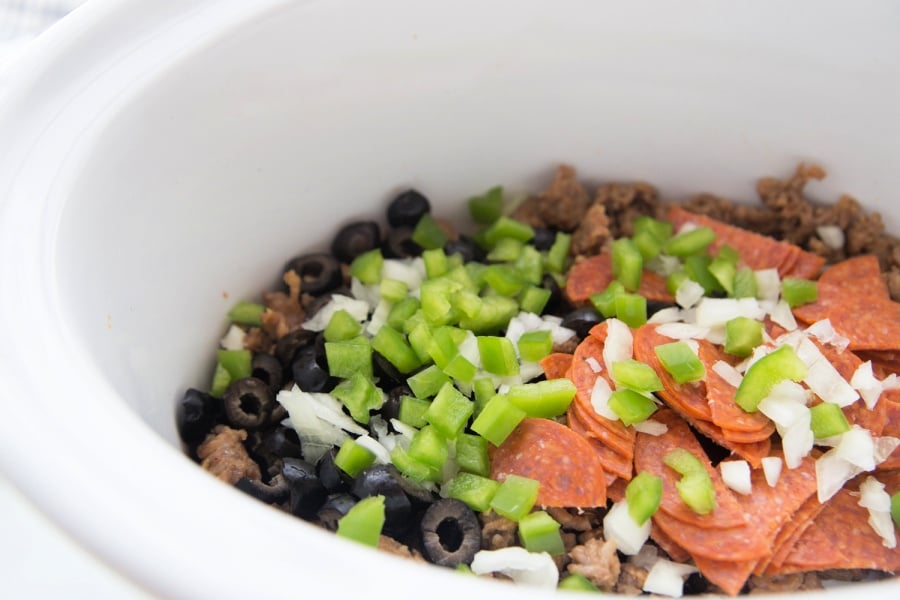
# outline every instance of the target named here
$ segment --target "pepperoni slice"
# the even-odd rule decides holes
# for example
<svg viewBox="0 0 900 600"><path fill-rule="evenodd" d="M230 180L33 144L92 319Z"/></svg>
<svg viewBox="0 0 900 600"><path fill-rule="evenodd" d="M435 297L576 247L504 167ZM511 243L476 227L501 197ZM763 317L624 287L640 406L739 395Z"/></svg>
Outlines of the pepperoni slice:
<svg viewBox="0 0 900 600"><path fill-rule="evenodd" d="M493 448L491 455L491 478L502 482L510 473L540 481L537 504L549 507L589 507L606 506L606 475L597 453L585 439L566 426L548 419L525 418L500 446Z"/></svg>
<svg viewBox="0 0 900 600"><path fill-rule="evenodd" d="M569 427L579 435L585 438L597 454L604 469L608 474L612 474L624 481L629 481L632 477L633 453L631 452L632 446L629 446L629 453L621 453L614 447L593 436L575 411L574 407L570 405L567 417Z"/></svg>
<svg viewBox="0 0 900 600"><path fill-rule="evenodd" d="M743 443L753 443L769 438L775 431L774 424L761 412L749 413L743 410L734 400L737 389L714 371L713 366L719 360L729 362L729 356L722 350L705 340L699 340L699 356L706 369L706 386L708 403L712 422L723 429L724 438ZM746 433L750 435L740 435L740 432Z"/></svg>
<svg viewBox="0 0 900 600"><path fill-rule="evenodd" d="M587 302L592 294L603 292L613 280L611 257L609 254L600 254L585 259L572 266L567 277L566 288L566 294L571 302L578 304ZM641 282L637 292L649 300L674 303L674 299L667 289L665 278L649 270L643 270Z"/></svg>
<svg viewBox="0 0 900 600"><path fill-rule="evenodd" d="M563 353L552 353L540 360L540 364L543 370L546 379L557 379L565 377L567 372L571 366L573 358L573 354Z"/></svg>
<svg viewBox="0 0 900 600"><path fill-rule="evenodd" d="M670 410L659 409L653 419L667 425L667 431L659 436L638 433L635 448L634 464L638 472L647 471L663 479L663 493L660 505L660 511L684 524L691 525L699 529L710 529L721 530L746 525L746 519L733 495L724 484L717 470L712 467L701 445L683 419ZM713 511L705 515L699 515L689 508L679 496L675 485L682 476L664 464L663 459L672 450L677 448L686 449L700 459L705 465L715 488L717 505ZM692 552L692 547L680 543L688 552ZM672 520L663 518L667 522Z"/></svg>
<svg viewBox="0 0 900 600"><path fill-rule="evenodd" d="M773 572L781 567L796 542L804 532L813 522L815 518L825 505L820 504L816 496L811 496L797 510L789 521L784 524L778 532L772 544L772 552L768 558L759 562L754 570L757 575Z"/></svg>
<svg viewBox="0 0 900 600"><path fill-rule="evenodd" d="M706 216L692 213L674 205L669 212L668 219L673 222L676 230L685 224L691 222L701 226L709 226L716 234L716 239L710 246L710 253L714 254L723 245L728 245L737 250L743 263L755 270L771 268L777 268L782 278L789 276L793 277L812 278L816 276L824 264L824 258L802 250L797 246L726 224Z"/></svg>
<svg viewBox="0 0 900 600"><path fill-rule="evenodd" d="M822 286L832 286L844 292L862 295L868 297L890 300L889 290L882 275L877 256L871 255L861 255L837 263L824 270L817 283Z"/></svg>
<svg viewBox="0 0 900 600"><path fill-rule="evenodd" d="M743 442L737 442L730 440L725 437L722 429L712 423L701 420L686 418L698 432L710 439L719 445L729 450L748 461L751 466L755 468L761 466L761 460L770 454L771 447L771 440L767 439L762 441L749 443Z"/></svg>
<svg viewBox="0 0 900 600"><path fill-rule="evenodd" d="M650 536L665 553L675 562L684 563L691 559L691 555L677 544L673 539L666 534L654 523L652 523Z"/></svg>

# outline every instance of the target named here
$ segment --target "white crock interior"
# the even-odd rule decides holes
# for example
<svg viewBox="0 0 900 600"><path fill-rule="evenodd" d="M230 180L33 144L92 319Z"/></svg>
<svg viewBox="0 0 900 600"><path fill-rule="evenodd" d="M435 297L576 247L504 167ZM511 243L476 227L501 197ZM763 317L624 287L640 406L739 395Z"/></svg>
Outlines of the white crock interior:
<svg viewBox="0 0 900 600"><path fill-rule="evenodd" d="M170 596L276 597L306 591L408 595L438 586L456 593L480 593L486 584L368 552L273 511L210 479L179 453L173 417L174 402L186 387L207 385L215 342L224 330L223 315L236 299L251 298L273 283L284 260L302 251L324 247L337 224L361 215L379 215L393 192L411 185L427 193L443 216L460 217L460 200L499 182L515 190L541 188L559 162L574 164L588 181L650 179L670 198L704 190L751 201L757 176L789 174L800 159L821 162L832 174L811 192L826 201L850 191L870 208L881 208L890 227L900 226L892 208L899 181L900 127L895 116L900 96L900 43L887 23L896 22L897 9L884 3L847 11L841 3L693 4L678 9L665 3L417 2L242 2L234 1L177 3L100 2L80 12L47 38L11 78L0 124L10 142L4 150L0 316L11 341L0 366L0 388L9 418L3 424L2 465L33 500L81 542L149 589ZM524 593L497 585L492 594Z"/></svg>

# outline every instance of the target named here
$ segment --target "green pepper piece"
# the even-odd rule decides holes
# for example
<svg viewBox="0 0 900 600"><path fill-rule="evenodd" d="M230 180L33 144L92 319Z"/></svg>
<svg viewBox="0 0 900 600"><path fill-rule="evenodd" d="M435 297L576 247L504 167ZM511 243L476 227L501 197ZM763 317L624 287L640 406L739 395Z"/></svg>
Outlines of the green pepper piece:
<svg viewBox="0 0 900 600"><path fill-rule="evenodd" d="M552 295L551 289L530 285L524 288L520 294L518 300L522 311L528 312L540 315L544 310Z"/></svg>
<svg viewBox="0 0 900 600"><path fill-rule="evenodd" d="M638 294L622 293L615 297L615 305L616 317L632 328L637 328L643 325L647 322L647 305L646 298Z"/></svg>
<svg viewBox="0 0 900 600"><path fill-rule="evenodd" d="M348 438L343 443L334 458L334 464L352 478L356 478L360 473L374 464L376 456L369 450L359 445L352 439Z"/></svg>
<svg viewBox="0 0 900 600"><path fill-rule="evenodd" d="M336 398L346 406L351 415L357 422L364 424L369 423L370 411L380 409L385 399L383 393L364 373L357 372L337 385L331 393Z"/></svg>
<svg viewBox="0 0 900 600"><path fill-rule="evenodd" d="M599 592L601 588L599 588L583 575L576 573L570 574L561 579L558 585L558 589L573 591L595 592Z"/></svg>
<svg viewBox="0 0 900 600"><path fill-rule="evenodd" d="M511 474L500 484L489 506L500 515L517 522L530 512L536 501L539 489L539 482L532 479Z"/></svg>
<svg viewBox="0 0 900 600"><path fill-rule="evenodd" d="M640 253L644 262L649 261L657 256L661 253L664 243L663 241L659 239L651 233L647 231L635 232L632 238L633 243Z"/></svg>
<svg viewBox="0 0 900 600"><path fill-rule="evenodd" d="M451 302L452 295L456 292L463 289L463 285L458 282L444 277L424 281L420 287L420 297L421 309L426 319L430 325L437 326L447 325L454 322L458 319Z"/></svg>
<svg viewBox="0 0 900 600"><path fill-rule="evenodd" d="M404 329L406 324L420 308L420 303L418 299L411 296L407 296L394 304L389 311L386 322L388 326L398 331L402 331L410 333Z"/></svg>
<svg viewBox="0 0 900 600"><path fill-rule="evenodd" d="M414 396L403 395L400 401L400 405L398 415L400 421L412 427L421 428L427 424L424 415L430 405L430 401L413 397Z"/></svg>
<svg viewBox="0 0 900 600"><path fill-rule="evenodd" d="M525 282L516 270L505 264L496 264L488 266L483 275L483 279L488 286L502 296L510 297L515 296L524 288Z"/></svg>
<svg viewBox="0 0 900 600"><path fill-rule="evenodd" d="M332 316L323 332L323 335L326 342L334 342L345 341L359 336L362 331L362 327L361 323L351 316L348 311L342 309L335 312Z"/></svg>
<svg viewBox="0 0 900 600"><path fill-rule="evenodd" d="M477 341L483 369L489 373L504 376L516 375L519 371L519 362L512 341L506 337L488 336L478 336Z"/></svg>
<svg viewBox="0 0 900 600"><path fill-rule="evenodd" d="M505 216L500 216L495 222L488 227L483 237L491 249L503 238L511 238L521 242L529 242L534 236L534 230L530 225Z"/></svg>
<svg viewBox="0 0 900 600"><path fill-rule="evenodd" d="M475 400L475 416L479 415L482 409L490 399L492 399L496 392L496 388L491 378L483 377L473 381L474 394Z"/></svg>
<svg viewBox="0 0 900 600"><path fill-rule="evenodd" d="M228 312L227 316L231 322L245 325L258 326L261 324L261 317L267 308L264 305L246 301L240 301Z"/></svg>
<svg viewBox="0 0 900 600"><path fill-rule="evenodd" d="M838 435L850 430L850 425L840 407L832 403L824 402L810 408L810 427L816 439L822 439Z"/></svg>
<svg viewBox="0 0 900 600"><path fill-rule="evenodd" d="M425 414L426 420L448 439L455 440L462 431L474 410L474 404L451 384L447 383L441 389L432 402Z"/></svg>
<svg viewBox="0 0 900 600"><path fill-rule="evenodd" d="M404 475L415 481L422 482L437 482L441 480L441 471L436 469L425 463L412 457L398 444L391 452L391 463Z"/></svg>
<svg viewBox="0 0 900 600"><path fill-rule="evenodd" d="M506 395L509 402L524 411L530 417L552 418L564 414L574 398L576 391L575 386L568 377L531 383L511 385Z"/></svg>
<svg viewBox="0 0 900 600"><path fill-rule="evenodd" d="M653 367L645 363L632 359L628 359L614 362L611 367L611 375L616 384L621 387L626 387L639 392L655 392L663 389L662 383Z"/></svg>
<svg viewBox="0 0 900 600"><path fill-rule="evenodd" d="M350 266L350 274L363 283L369 285L380 283L383 264L383 256L379 248L375 248L356 257L352 262Z"/></svg>
<svg viewBox="0 0 900 600"><path fill-rule="evenodd" d="M392 279L382 279L379 285L379 293L382 299L393 304L407 297L408 291L408 285L403 281Z"/></svg>
<svg viewBox="0 0 900 600"><path fill-rule="evenodd" d="M705 366L686 342L681 341L656 346L654 350L662 365L678 384L702 380L706 374Z"/></svg>
<svg viewBox="0 0 900 600"><path fill-rule="evenodd" d="M518 533L520 541L527 551L536 553L545 552L553 556L565 553L565 548L560 531L560 523L556 522L546 511L535 511L522 517L519 522Z"/></svg>
<svg viewBox="0 0 900 600"><path fill-rule="evenodd" d="M479 435L475 435L463 433L458 436L456 443L456 448L455 461L461 470L487 477L490 473L490 463L488 451L488 444L487 440Z"/></svg>
<svg viewBox="0 0 900 600"><path fill-rule="evenodd" d="M620 295L626 293L624 285L619 280L612 280L604 291L591 295L589 298L593 306L606 318L616 317L616 298Z"/></svg>
<svg viewBox="0 0 900 600"><path fill-rule="evenodd" d="M680 233L667 241L664 246L663 251L668 255L680 257L685 257L698 254L704 252L709 245L716 239L716 234L711 228L704 226L693 229L689 231Z"/></svg>
<svg viewBox="0 0 900 600"><path fill-rule="evenodd" d="M449 457L449 449L447 441L444 437L434 426L426 425L414 434L407 451L409 456L426 464L437 470L441 470Z"/></svg>
<svg viewBox="0 0 900 600"><path fill-rule="evenodd" d="M529 244L522 247L520 254L515 260L513 265L522 280L533 285L540 285L544 274L543 257L539 251Z"/></svg>
<svg viewBox="0 0 900 600"><path fill-rule="evenodd" d="M716 507L715 488L709 475L700 459L686 450L680 448L669 451L663 458L662 462L683 476L675 486L680 497L695 513L702 515L712 512Z"/></svg>
<svg viewBox="0 0 900 600"><path fill-rule="evenodd" d="M373 547L377 547L385 519L385 498L381 494L360 500L338 522L337 535Z"/></svg>
<svg viewBox="0 0 900 600"><path fill-rule="evenodd" d="M248 377L252 374L252 354L250 350L243 349L239 350L229 350L219 349L217 353L218 364L222 366L228 373L232 381L234 381Z"/></svg>
<svg viewBox="0 0 900 600"><path fill-rule="evenodd" d="M449 239L446 233L430 214L426 213L420 219L414 228L411 237L413 241L424 249L432 249L443 248L446 243Z"/></svg>
<svg viewBox="0 0 900 600"><path fill-rule="evenodd" d="M416 397L421 399L428 398L435 396L445 384L450 382L449 378L440 368L435 365L431 365L410 377L406 380L407 385Z"/></svg>
<svg viewBox="0 0 900 600"><path fill-rule="evenodd" d="M526 416L526 412L513 404L502 394L495 394L484 406L472 424L471 429L498 447Z"/></svg>
<svg viewBox="0 0 900 600"><path fill-rule="evenodd" d="M745 357L750 355L756 347L763 343L763 332L764 326L762 322L746 317L737 317L726 322L726 339L724 347L725 352L738 356Z"/></svg>
<svg viewBox="0 0 900 600"><path fill-rule="evenodd" d="M807 367L798 357L790 346L782 346L761 358L750 366L740 384L735 396L735 402L747 412L756 412L761 401L770 394L773 387L782 381L789 379L796 382L801 380L807 375Z"/></svg>
<svg viewBox="0 0 900 600"><path fill-rule="evenodd" d="M475 222L480 224L489 225L495 222L502 215L503 194L503 190L502 186L495 186L486 191L483 195L471 197L468 201L468 206L471 218Z"/></svg>
<svg viewBox="0 0 900 600"><path fill-rule="evenodd" d="M786 278L782 280L782 296L784 300L788 302L789 306L793 308L807 303L816 302L818 295L817 282L806 279L796 278Z"/></svg>
<svg viewBox="0 0 900 600"><path fill-rule="evenodd" d="M758 296L758 288L755 274L753 270L747 267L743 267L737 270L734 280L734 289L733 296L736 298L754 298Z"/></svg>
<svg viewBox="0 0 900 600"><path fill-rule="evenodd" d="M724 289L714 275L709 271L709 267L712 261L711 257L704 255L693 255L684 258L685 271L690 278L701 285L707 294L724 291Z"/></svg>
<svg viewBox="0 0 900 600"><path fill-rule="evenodd" d="M675 296L678 289L682 283L690 278L685 270L679 270L669 275L666 282L667 291L673 296Z"/></svg>
<svg viewBox="0 0 900 600"><path fill-rule="evenodd" d="M439 247L422 251L422 257L425 267L427 279L433 279L445 275L448 270L448 260L443 248Z"/></svg>
<svg viewBox="0 0 900 600"><path fill-rule="evenodd" d="M559 274L564 274L571 244L571 234L567 234L562 232L557 232L554 242L551 247L547 252L544 262L544 266L547 272Z"/></svg>
<svg viewBox="0 0 900 600"><path fill-rule="evenodd" d="M501 296L490 296L482 298L482 309L475 318L468 318L464 316L459 321L459 327L470 330L477 334L488 334L495 333L507 326L509 322L519 311L518 303L512 298Z"/></svg>
<svg viewBox="0 0 900 600"><path fill-rule="evenodd" d="M490 504L500 486L496 481L473 473L461 472L443 486L443 490L448 497L462 501L473 510L479 512L485 512L490 509Z"/></svg>
<svg viewBox="0 0 900 600"><path fill-rule="evenodd" d="M663 484L661 478L643 470L633 478L626 487L625 494L630 516L637 524L642 526L658 509L661 501Z"/></svg>
<svg viewBox="0 0 900 600"><path fill-rule="evenodd" d="M216 398L221 398L227 388L230 384L232 380L231 376L227 370L222 364L217 362L211 384L210 391L210 395Z"/></svg>
<svg viewBox="0 0 900 600"><path fill-rule="evenodd" d="M459 382L466 383L471 383L478 371L476 366L460 354L456 354L447 364L444 368L444 372L450 377Z"/></svg>
<svg viewBox="0 0 900 600"><path fill-rule="evenodd" d="M896 526L900 528L900 490L891 496L891 510L890 510L892 519Z"/></svg>
<svg viewBox="0 0 900 600"><path fill-rule="evenodd" d="M373 378L372 351L369 340L364 336L358 336L352 339L338 342L328 342L324 343L327 364L330 375L340 378L351 378L355 373L360 373L371 379Z"/></svg>
<svg viewBox="0 0 900 600"><path fill-rule="evenodd" d="M633 292L638 290L641 281L643 266L643 260L640 252L631 240L627 238L622 238L612 243L612 273L623 285L627 291Z"/></svg>
<svg viewBox="0 0 900 600"><path fill-rule="evenodd" d="M608 406L622 421L626 426L642 422L652 415L656 410L658 405L649 398L631 389L620 389L612 392L608 400Z"/></svg>
<svg viewBox="0 0 900 600"><path fill-rule="evenodd" d="M486 256L487 260L493 262L513 262L517 260L521 254L525 244L517 239L504 237L498 240L493 248Z"/></svg>
<svg viewBox="0 0 900 600"><path fill-rule="evenodd" d="M661 221L645 215L636 218L633 222L633 230L635 238L639 234L647 234L659 241L664 243L672 236L673 230L673 224L668 221Z"/></svg>
<svg viewBox="0 0 900 600"><path fill-rule="evenodd" d="M371 340L371 347L386 359L403 374L410 373L422 365L418 355L409 344L405 336L385 324L378 331Z"/></svg>
<svg viewBox="0 0 900 600"><path fill-rule="evenodd" d="M552 352L553 343L551 332L548 330L535 331L527 332L521 335L517 343L519 354L523 361L536 362L540 360Z"/></svg>
<svg viewBox="0 0 900 600"><path fill-rule="evenodd" d="M735 288L734 284L736 276L736 263L718 256L711 261L707 268L709 272L716 280L720 286L724 289L728 296L733 296Z"/></svg>

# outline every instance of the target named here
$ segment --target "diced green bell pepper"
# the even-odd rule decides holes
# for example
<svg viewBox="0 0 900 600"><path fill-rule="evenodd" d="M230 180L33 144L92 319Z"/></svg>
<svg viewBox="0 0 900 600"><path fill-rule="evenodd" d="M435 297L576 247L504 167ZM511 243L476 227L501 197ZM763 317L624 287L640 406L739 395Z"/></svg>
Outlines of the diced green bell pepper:
<svg viewBox="0 0 900 600"><path fill-rule="evenodd" d="M455 461L461 470L480 475L487 477L490 473L490 463L488 451L488 441L480 435L461 433L456 440L456 448Z"/></svg>
<svg viewBox="0 0 900 600"><path fill-rule="evenodd" d="M506 337L488 336L478 336L477 342L483 369L489 373L502 376L516 375L519 371L519 362L512 341Z"/></svg>
<svg viewBox="0 0 900 600"><path fill-rule="evenodd" d="M684 232L680 233L668 240L664 246L663 251L668 255L680 257L685 257L698 254L704 252L709 245L715 240L716 234L711 228L703 226Z"/></svg>
<svg viewBox="0 0 900 600"><path fill-rule="evenodd" d="M632 359L628 359L614 362L611 367L611 375L616 384L621 387L625 387L640 392L655 392L663 389L662 383L653 367L645 363Z"/></svg>
<svg viewBox="0 0 900 600"><path fill-rule="evenodd" d="M625 496L628 504L629 514L636 523L642 526L658 509L661 501L663 485L661 478L643 470L633 478L626 487Z"/></svg>
<svg viewBox="0 0 900 600"><path fill-rule="evenodd" d="M576 393L575 385L567 377L530 383L511 385L506 395L509 402L523 411L529 416L533 417L550 418L556 417L566 412Z"/></svg>
<svg viewBox="0 0 900 600"><path fill-rule="evenodd" d="M482 195L469 198L468 202L468 206L471 218L474 222L485 225L489 225L495 222L501 216L502 212L503 198L502 200L503 190L502 186L495 186L488 190Z"/></svg>
<svg viewBox="0 0 900 600"><path fill-rule="evenodd" d="M745 357L750 355L756 347L763 343L763 334L764 326L762 322L746 317L740 316L732 319L726 322L726 336L724 348L725 352L738 356Z"/></svg>
<svg viewBox="0 0 900 600"><path fill-rule="evenodd" d="M414 228L411 237L413 241L424 249L430 249L443 248L446 243L449 239L445 231L430 214L426 213L420 219Z"/></svg>
<svg viewBox="0 0 900 600"><path fill-rule="evenodd" d="M810 427L816 439L822 439L838 435L850 430L850 425L846 417L841 409L838 405L827 402L823 402L810 408Z"/></svg>
<svg viewBox="0 0 900 600"><path fill-rule="evenodd" d="M536 553L545 552L553 556L565 553L565 548L560 531L560 524L556 521L545 511L536 511L523 516L519 522L518 531L519 539L527 551Z"/></svg>
<svg viewBox="0 0 900 600"><path fill-rule="evenodd" d="M341 382L332 390L331 394L346 406L351 415L357 422L364 424L369 423L370 411L379 409L384 403L384 394L364 373L358 372Z"/></svg>
<svg viewBox="0 0 900 600"><path fill-rule="evenodd" d="M702 380L707 373L703 363L685 341L677 341L656 346L654 350L662 365L678 384Z"/></svg>
<svg viewBox="0 0 900 600"><path fill-rule="evenodd" d="M540 483L536 480L511 474L500 484L489 506L500 515L517 522L530 512L536 501Z"/></svg>
<svg viewBox="0 0 900 600"><path fill-rule="evenodd" d="M786 278L782 280L782 288L781 292L783 299L793 308L808 303L815 302L818 297L818 293L817 282L810 280L798 278Z"/></svg>
<svg viewBox="0 0 900 600"><path fill-rule="evenodd" d="M432 402L425 414L426 420L438 430L444 437L453 440L461 433L474 409L473 403L461 393L451 384L447 383L441 389Z"/></svg>
<svg viewBox="0 0 900 600"><path fill-rule="evenodd" d="M385 498L381 495L366 497L355 504L338 522L337 535L373 547L377 547L385 519Z"/></svg>
<svg viewBox="0 0 900 600"><path fill-rule="evenodd" d="M612 392L608 400L608 406L622 421L626 426L642 422L648 418L656 411L657 407L656 403L649 398L631 389L619 389Z"/></svg>
<svg viewBox="0 0 900 600"><path fill-rule="evenodd" d="M631 240L627 238L622 238L612 242L612 270L613 274L623 285L627 291L633 292L638 290L641 281L643 266L643 259L640 252Z"/></svg>
<svg viewBox="0 0 900 600"><path fill-rule="evenodd" d="M504 394L495 394L484 406L470 428L498 447L527 415L525 411L511 403Z"/></svg>
<svg viewBox="0 0 900 600"><path fill-rule="evenodd" d="M258 326L261 324L261 317L267 308L264 305L246 301L240 301L228 312L227 316L231 322L245 325Z"/></svg>
<svg viewBox="0 0 900 600"><path fill-rule="evenodd" d="M370 285L380 283L383 264L383 256L379 247L361 254L354 258L350 266L350 274L365 284Z"/></svg>
<svg viewBox="0 0 900 600"><path fill-rule="evenodd" d="M744 375L735 395L735 402L747 412L756 412L761 401L770 394L773 387L782 381L789 379L796 382L801 380L807 375L807 367L798 357L790 346L784 345L753 363Z"/></svg>
<svg viewBox="0 0 900 600"><path fill-rule="evenodd" d="M366 469L373 465L376 457L370 450L359 445L352 439L348 438L343 443L334 458L334 464L352 478L355 478Z"/></svg>
<svg viewBox="0 0 900 600"><path fill-rule="evenodd" d="M485 512L490 509L491 502L500 486L497 481L472 473L460 472L444 486L443 490L448 497L462 501L473 510L479 512Z"/></svg>

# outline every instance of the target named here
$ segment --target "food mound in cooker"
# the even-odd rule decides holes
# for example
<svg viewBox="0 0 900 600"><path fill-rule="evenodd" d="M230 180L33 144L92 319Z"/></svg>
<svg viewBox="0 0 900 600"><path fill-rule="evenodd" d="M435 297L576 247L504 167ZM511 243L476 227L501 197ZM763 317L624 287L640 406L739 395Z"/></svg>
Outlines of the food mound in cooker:
<svg viewBox="0 0 900 600"><path fill-rule="evenodd" d="M357 542L459 571L543 587L671 595L818 589L827 581L874 580L900 572L900 241L884 233L879 214L865 213L849 195L826 207L804 197L806 182L825 176L821 168L801 165L789 180L759 180L760 205L742 204L705 194L680 202L663 201L648 183L602 184L592 196L570 167L561 166L547 189L513 206L499 186L467 201L474 225L462 234L432 213L429 199L413 189L396 196L386 209L387 229L373 221L351 222L337 231L329 250L300 255L285 262L281 287L233 306L208 390L188 389L176 407L179 431L191 455L212 475L271 505Z"/></svg>

